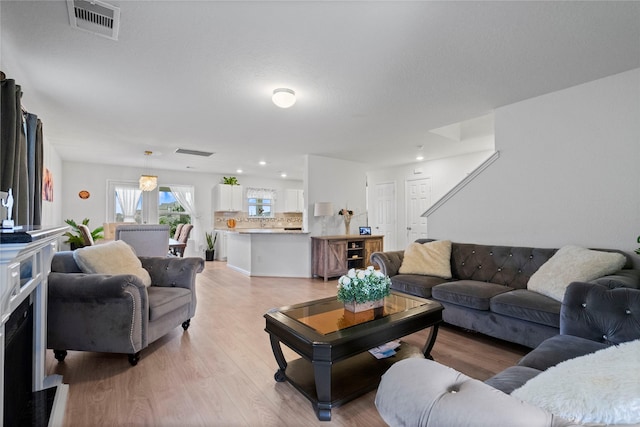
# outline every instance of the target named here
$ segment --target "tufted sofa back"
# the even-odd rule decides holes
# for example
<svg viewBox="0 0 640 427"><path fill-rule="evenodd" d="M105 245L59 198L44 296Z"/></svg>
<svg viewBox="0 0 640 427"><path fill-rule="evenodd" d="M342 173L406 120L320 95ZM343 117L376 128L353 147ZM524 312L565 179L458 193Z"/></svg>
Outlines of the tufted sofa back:
<svg viewBox="0 0 640 427"><path fill-rule="evenodd" d="M458 243L452 242L451 264L452 276L458 280L469 280L489 282L503 285L518 289L526 289L527 283L533 273L556 253L557 249L547 249L523 247L501 246L474 244ZM417 243L424 243L432 240L424 239L418 239Z"/></svg>
<svg viewBox="0 0 640 427"><path fill-rule="evenodd" d="M560 318L560 333L564 335L572 335L611 345L615 345L640 338L640 290L631 288L622 287L609 289L604 286L578 282L574 282L568 287L562 304Z"/></svg>

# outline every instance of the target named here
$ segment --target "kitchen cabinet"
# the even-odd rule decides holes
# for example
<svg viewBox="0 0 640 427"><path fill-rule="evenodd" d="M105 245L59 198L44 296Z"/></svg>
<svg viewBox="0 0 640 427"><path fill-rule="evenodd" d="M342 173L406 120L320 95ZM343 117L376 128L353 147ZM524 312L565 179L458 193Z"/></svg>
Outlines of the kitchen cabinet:
<svg viewBox="0 0 640 427"><path fill-rule="evenodd" d="M242 185L237 185L219 184L214 187L214 211L242 211L244 199Z"/></svg>
<svg viewBox="0 0 640 427"><path fill-rule="evenodd" d="M216 230L218 237L215 246L215 260L226 261L227 259L227 242L228 232L224 231Z"/></svg>
<svg viewBox="0 0 640 427"><path fill-rule="evenodd" d="M328 278L344 275L350 268L363 269L370 265L370 254L376 251L382 251L383 245L383 236L337 235L339 236L312 236L312 273L314 276L323 277L326 282Z"/></svg>
<svg viewBox="0 0 640 427"><path fill-rule="evenodd" d="M299 189L285 189L284 206L283 212L303 212L304 208L304 195L303 190Z"/></svg>

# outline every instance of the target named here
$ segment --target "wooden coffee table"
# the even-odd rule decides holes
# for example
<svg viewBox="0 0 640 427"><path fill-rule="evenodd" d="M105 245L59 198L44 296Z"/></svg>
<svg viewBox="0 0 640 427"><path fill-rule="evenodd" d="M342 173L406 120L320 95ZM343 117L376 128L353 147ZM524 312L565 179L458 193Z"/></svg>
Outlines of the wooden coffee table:
<svg viewBox="0 0 640 427"><path fill-rule="evenodd" d="M272 349L279 368L275 374L275 380L279 382L287 381L311 401L320 421L330 421L331 409L376 388L383 373L394 363L404 358L417 356L431 358L430 353L436 338L438 327L442 320L442 306L437 302L394 292L385 299L385 306L360 313L352 313L344 310L343 304L334 297L273 309L264 315L266 322L265 331L269 333ZM377 360L367 350L429 327L433 327L421 352L405 343L400 346L397 354L389 358ZM282 352L281 342L302 357L288 362Z"/></svg>

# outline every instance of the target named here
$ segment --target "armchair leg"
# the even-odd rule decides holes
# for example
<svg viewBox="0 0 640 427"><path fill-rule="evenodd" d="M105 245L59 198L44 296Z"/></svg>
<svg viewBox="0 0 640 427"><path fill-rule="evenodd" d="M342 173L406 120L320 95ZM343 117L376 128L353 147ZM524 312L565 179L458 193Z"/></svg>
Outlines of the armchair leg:
<svg viewBox="0 0 640 427"><path fill-rule="evenodd" d="M130 354L128 356L129 363L133 366L136 366L138 362L140 359L140 352L136 352L138 353Z"/></svg>
<svg viewBox="0 0 640 427"><path fill-rule="evenodd" d="M190 319L186 320L186 321L182 323L182 326L185 331L189 328L190 324Z"/></svg>
<svg viewBox="0 0 640 427"><path fill-rule="evenodd" d="M59 362L63 362L67 354L67 351L65 350L53 350L55 359L59 361Z"/></svg>

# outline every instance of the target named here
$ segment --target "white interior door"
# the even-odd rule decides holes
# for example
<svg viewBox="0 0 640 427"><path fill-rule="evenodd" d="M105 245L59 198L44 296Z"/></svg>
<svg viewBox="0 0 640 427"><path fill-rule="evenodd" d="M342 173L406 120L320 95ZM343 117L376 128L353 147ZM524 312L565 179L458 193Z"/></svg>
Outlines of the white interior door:
<svg viewBox="0 0 640 427"><path fill-rule="evenodd" d="M384 236L384 251L396 250L397 239L396 238L396 205L395 182L377 184L374 187L374 193L372 198L373 214L371 218L372 234Z"/></svg>
<svg viewBox="0 0 640 427"><path fill-rule="evenodd" d="M421 216L431 205L431 178L421 178L423 179L409 180L406 181L406 199L407 225L407 244L414 241L419 238L427 238L427 218Z"/></svg>

